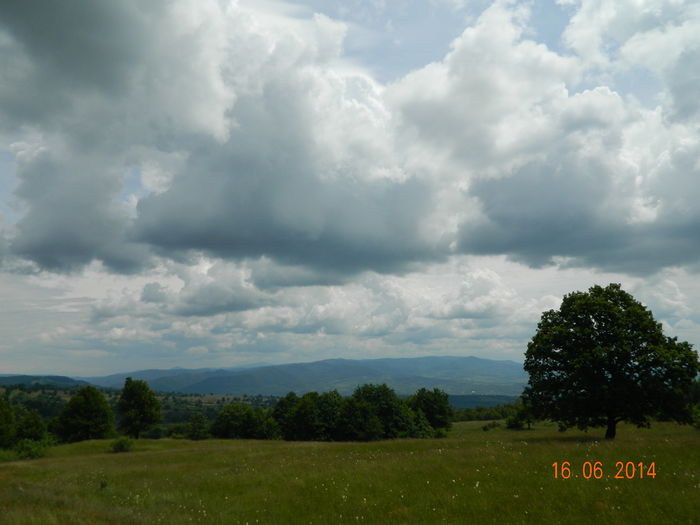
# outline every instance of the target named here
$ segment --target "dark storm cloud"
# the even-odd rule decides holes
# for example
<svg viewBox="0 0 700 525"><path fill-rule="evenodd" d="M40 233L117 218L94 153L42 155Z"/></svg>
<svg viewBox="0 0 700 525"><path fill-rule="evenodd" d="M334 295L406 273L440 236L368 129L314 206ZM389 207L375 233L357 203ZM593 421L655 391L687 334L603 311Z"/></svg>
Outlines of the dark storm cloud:
<svg viewBox="0 0 700 525"><path fill-rule="evenodd" d="M95 166L88 163L68 163L56 162L47 152L33 152L32 157L21 163L18 170L20 182L15 193L28 203L26 212L17 225L18 233L11 246L14 253L35 262L42 268L54 271L70 271L79 269L96 258L101 259L111 270L123 273L130 273L141 269L148 256L145 247L126 241L126 230L128 220L127 213L113 198L118 189L118 179L111 174L101 172L101 166Z"/></svg>
<svg viewBox="0 0 700 525"><path fill-rule="evenodd" d="M16 225L11 247L14 254L36 263L42 269L59 272L78 270L96 259L102 261L111 271L132 273L148 265L150 248L128 240L131 216L121 187L126 170L131 170L151 154L157 156L156 143L172 141L180 133L220 131L221 120L202 118L203 107L214 107L221 116L229 99L206 74L210 65L207 43L197 37L197 21L177 32L177 5L163 2L91 2L71 1L37 4L22 2L0 3L0 128L11 132L19 182L15 192L24 214Z"/></svg>
<svg viewBox="0 0 700 525"><path fill-rule="evenodd" d="M265 255L282 262L352 273L367 269L390 272L413 260L436 257L430 246L415 238L421 208L425 207L426 189L416 182L357 187L340 185L326 186L306 180L286 181L280 184L275 180L268 182L257 171L257 176L232 174L227 181L207 179L207 189L195 194L188 190L192 185L201 186L197 181L178 182L167 193L146 198L139 203L138 239L158 248L164 253L192 250L200 250L222 258L245 258Z"/></svg>
<svg viewBox="0 0 700 525"><path fill-rule="evenodd" d="M143 56L150 23L156 18L163 2L87 2L80 0L51 1L39 4L17 0L0 2L0 28L13 37L13 41L5 41L0 62L3 67L4 82L0 83L0 110L6 115L2 125L8 126L8 119L16 124L35 123L51 124L46 120L70 109L75 92L85 95L94 90L114 96L123 92L128 84L130 67Z"/></svg>
<svg viewBox="0 0 700 525"><path fill-rule="evenodd" d="M582 166L570 165L566 167L544 163L532 163L522 168L511 176L498 179L476 180L470 189L470 194L476 196L482 204L486 220L482 223L462 225L460 247L466 253L489 254L508 253L514 258L533 266L539 266L550 263L553 256L572 256L587 253L591 250L606 251L614 248L617 240L610 230L609 220L605 218L604 204L609 191L609 175L603 166L593 161Z"/></svg>
<svg viewBox="0 0 700 525"><path fill-rule="evenodd" d="M472 224L464 224L460 231L460 251L475 254L507 254L511 259L536 267L553 264L556 258L564 258L564 267L591 267L630 274L645 275L652 274L665 267L689 265L700 258L700 216L696 213L679 213L678 208L685 209L691 186L678 185L686 175L681 175L677 166L664 176L675 186L674 195L656 193L659 203L657 219L647 222L629 222L624 192L612 187L612 175L602 163L591 162L560 165L548 163L533 163L519 170L512 177L475 181L469 192L481 202L485 220Z"/></svg>

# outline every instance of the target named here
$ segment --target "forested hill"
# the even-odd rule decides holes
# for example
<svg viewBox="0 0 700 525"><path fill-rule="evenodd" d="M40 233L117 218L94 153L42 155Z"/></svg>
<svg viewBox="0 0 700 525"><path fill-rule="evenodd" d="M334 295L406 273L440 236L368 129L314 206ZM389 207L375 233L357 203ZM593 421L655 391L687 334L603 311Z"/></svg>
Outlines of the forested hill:
<svg viewBox="0 0 700 525"><path fill-rule="evenodd" d="M521 364L511 361L500 361L471 357L421 357L417 358L392 358L365 360L333 359L314 362L232 369L198 369L146 370L101 377L83 378L94 384L106 387L121 387L126 376L146 380L154 390L190 393L207 393L237 395L284 395L291 391L301 394L306 392L338 390L343 396L352 393L356 386L368 383L386 383L400 395L412 394L419 388L439 388L450 394L459 395L497 395L516 396L520 394L527 380Z"/></svg>

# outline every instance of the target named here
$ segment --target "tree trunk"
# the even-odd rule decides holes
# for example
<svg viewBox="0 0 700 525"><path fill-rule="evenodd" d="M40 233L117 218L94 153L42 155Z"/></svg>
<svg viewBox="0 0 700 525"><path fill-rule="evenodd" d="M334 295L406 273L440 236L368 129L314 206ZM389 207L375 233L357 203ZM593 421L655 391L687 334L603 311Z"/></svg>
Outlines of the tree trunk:
<svg viewBox="0 0 700 525"><path fill-rule="evenodd" d="M611 440L615 438L616 432L616 426L617 422L614 416L607 416L607 428L605 438Z"/></svg>

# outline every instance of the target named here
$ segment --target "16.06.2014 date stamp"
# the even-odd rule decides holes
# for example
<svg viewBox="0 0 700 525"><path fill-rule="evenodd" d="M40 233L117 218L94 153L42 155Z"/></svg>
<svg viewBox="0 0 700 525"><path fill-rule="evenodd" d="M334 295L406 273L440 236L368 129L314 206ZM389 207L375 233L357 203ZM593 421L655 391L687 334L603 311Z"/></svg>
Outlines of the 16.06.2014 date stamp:
<svg viewBox="0 0 700 525"><path fill-rule="evenodd" d="M571 462L566 461L552 463L554 478L559 479L584 478L585 479L601 479L605 477L617 479L631 479L656 478L656 469L655 462L648 463L627 461L628 462L619 461L615 462L614 475L609 471L605 472L603 463L600 461L586 461L582 463L579 470L572 466Z"/></svg>

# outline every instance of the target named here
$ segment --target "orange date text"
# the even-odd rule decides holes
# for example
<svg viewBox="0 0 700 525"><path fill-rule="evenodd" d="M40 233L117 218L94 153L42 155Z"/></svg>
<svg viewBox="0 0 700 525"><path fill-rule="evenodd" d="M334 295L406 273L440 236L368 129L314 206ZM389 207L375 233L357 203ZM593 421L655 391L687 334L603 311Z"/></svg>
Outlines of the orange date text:
<svg viewBox="0 0 700 525"><path fill-rule="evenodd" d="M613 478L614 479L631 479L656 478L656 469L655 462L645 463L646 462L620 461L616 462L614 468L611 466L604 466L602 461L586 461L579 465L575 465L568 461L552 462L553 474L555 479L570 479L574 478L591 479Z"/></svg>

